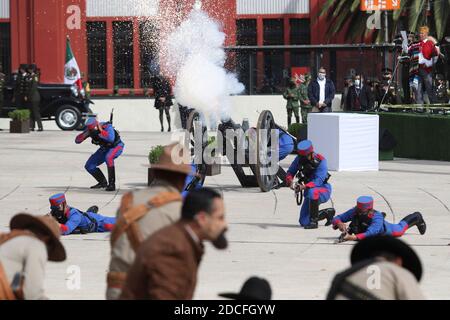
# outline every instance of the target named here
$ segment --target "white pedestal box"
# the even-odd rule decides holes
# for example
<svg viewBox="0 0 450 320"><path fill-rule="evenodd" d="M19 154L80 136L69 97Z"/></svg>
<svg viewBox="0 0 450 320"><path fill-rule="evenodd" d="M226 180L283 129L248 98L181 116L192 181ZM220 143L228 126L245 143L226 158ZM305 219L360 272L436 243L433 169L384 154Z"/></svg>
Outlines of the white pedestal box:
<svg viewBox="0 0 450 320"><path fill-rule="evenodd" d="M348 113L310 113L308 116L308 139L312 141L315 151L323 155L327 159L329 171L378 171L379 167L379 115L354 114Z"/></svg>

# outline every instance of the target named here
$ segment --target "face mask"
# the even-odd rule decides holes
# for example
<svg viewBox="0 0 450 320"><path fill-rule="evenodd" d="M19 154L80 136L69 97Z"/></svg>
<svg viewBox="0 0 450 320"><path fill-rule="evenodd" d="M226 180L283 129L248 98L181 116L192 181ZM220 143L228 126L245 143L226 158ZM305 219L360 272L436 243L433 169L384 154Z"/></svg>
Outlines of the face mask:
<svg viewBox="0 0 450 320"><path fill-rule="evenodd" d="M228 242L226 237L225 234L227 231L227 229L224 229L222 233L219 235L217 239L212 242L213 246L217 249L222 250L226 249L228 246Z"/></svg>
<svg viewBox="0 0 450 320"><path fill-rule="evenodd" d="M326 75L322 73L319 73L318 76L319 80L324 80Z"/></svg>
<svg viewBox="0 0 450 320"><path fill-rule="evenodd" d="M359 87L360 85L360 80L355 80L355 86Z"/></svg>

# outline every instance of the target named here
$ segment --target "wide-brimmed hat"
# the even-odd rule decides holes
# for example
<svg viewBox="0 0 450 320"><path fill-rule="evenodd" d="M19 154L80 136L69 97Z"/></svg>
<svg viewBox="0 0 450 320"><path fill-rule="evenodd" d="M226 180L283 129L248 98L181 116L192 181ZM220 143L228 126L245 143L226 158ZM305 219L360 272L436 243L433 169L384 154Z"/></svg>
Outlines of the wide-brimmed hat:
<svg viewBox="0 0 450 320"><path fill-rule="evenodd" d="M411 272L419 282L422 276L422 265L420 259L414 250L404 242L391 236L372 236L374 237L369 237L357 243L354 247L351 254L351 261L352 265L367 259L374 258L377 253L384 252L392 254L401 258L403 267Z"/></svg>
<svg viewBox="0 0 450 320"><path fill-rule="evenodd" d="M262 278L254 277L250 277L244 284L241 289L239 293L225 293L219 294L219 296L232 299L239 300L270 300L272 295L272 291L270 285L268 281Z"/></svg>
<svg viewBox="0 0 450 320"><path fill-rule="evenodd" d="M33 216L29 214L21 213L16 215L11 219L10 224L10 230L28 230L34 233L43 234L50 237L47 243L46 243L48 255L48 260L56 262L64 261L66 258L66 253L64 247L60 241L60 232L59 227L56 221L52 217L47 215L41 216Z"/></svg>
<svg viewBox="0 0 450 320"><path fill-rule="evenodd" d="M181 144L175 143L170 145L164 146L163 151L160 157L158 162L154 164L150 164L149 167L155 170L161 170L175 172L184 174L189 175L192 171L190 163L191 163L187 150Z"/></svg>

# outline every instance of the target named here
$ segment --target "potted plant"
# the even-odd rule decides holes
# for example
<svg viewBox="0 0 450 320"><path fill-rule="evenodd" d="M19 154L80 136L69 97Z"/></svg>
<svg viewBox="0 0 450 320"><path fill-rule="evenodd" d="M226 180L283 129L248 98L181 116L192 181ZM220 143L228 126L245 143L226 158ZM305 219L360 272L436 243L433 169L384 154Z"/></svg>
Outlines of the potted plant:
<svg viewBox="0 0 450 320"><path fill-rule="evenodd" d="M13 120L11 121L10 122L10 133L29 133L30 131L30 111L26 109L18 109L8 113L8 116Z"/></svg>
<svg viewBox="0 0 450 320"><path fill-rule="evenodd" d="M152 147L149 153L149 157L148 155L150 166L157 163L164 150L164 148L162 145L158 145L153 147ZM148 186L150 186L154 179L154 172L152 168L150 168L152 167L148 168Z"/></svg>

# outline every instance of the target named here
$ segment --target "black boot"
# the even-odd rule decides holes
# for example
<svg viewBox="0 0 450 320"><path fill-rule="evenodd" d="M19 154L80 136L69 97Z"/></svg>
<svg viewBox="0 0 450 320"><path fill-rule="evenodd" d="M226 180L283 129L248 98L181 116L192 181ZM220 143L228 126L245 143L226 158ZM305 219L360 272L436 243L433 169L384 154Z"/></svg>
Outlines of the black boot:
<svg viewBox="0 0 450 320"><path fill-rule="evenodd" d="M425 234L426 230L426 224L421 213L419 212L415 212L411 214L402 219L402 221L404 221L408 224L408 228L410 228L416 225L421 235Z"/></svg>
<svg viewBox="0 0 450 320"><path fill-rule="evenodd" d="M291 118L292 117L288 116L288 128L291 124Z"/></svg>
<svg viewBox="0 0 450 320"><path fill-rule="evenodd" d="M105 177L100 169L96 168L96 170L92 173L91 174L98 182L98 184L91 187L91 189L99 189L107 187L107 181Z"/></svg>
<svg viewBox="0 0 450 320"><path fill-rule="evenodd" d="M333 208L328 208L319 211L318 220L319 221L326 219L327 221L325 224L325 226L330 226L335 215L335 209Z"/></svg>
<svg viewBox="0 0 450 320"><path fill-rule="evenodd" d="M166 116L168 123L168 132L171 132L171 119L170 114L167 114Z"/></svg>
<svg viewBox="0 0 450 320"><path fill-rule="evenodd" d="M113 165L112 167L108 167L108 177L109 183L107 187L106 186L106 191L114 191L116 190L115 185L115 168Z"/></svg>
<svg viewBox="0 0 450 320"><path fill-rule="evenodd" d="M310 205L309 209L310 217L310 224L304 227L304 229L317 229L318 227L318 212L319 204L318 200L310 200Z"/></svg>
<svg viewBox="0 0 450 320"><path fill-rule="evenodd" d="M295 116L296 120L297 125L299 122L300 124L300 117L299 116Z"/></svg>
<svg viewBox="0 0 450 320"><path fill-rule="evenodd" d="M97 207L99 206L94 206L96 205L89 207L86 211L86 212L97 213L98 213L99 208Z"/></svg>

